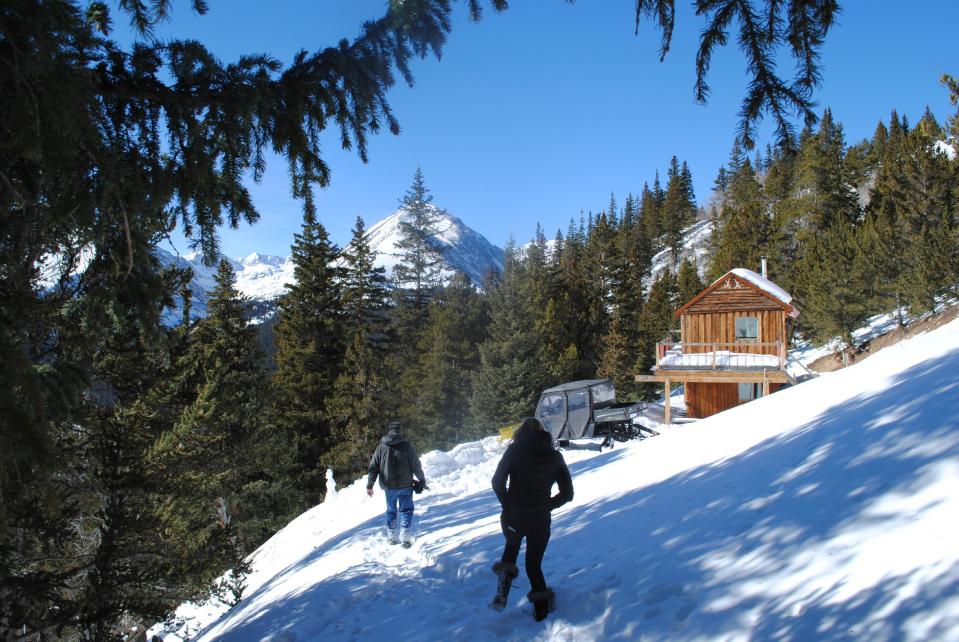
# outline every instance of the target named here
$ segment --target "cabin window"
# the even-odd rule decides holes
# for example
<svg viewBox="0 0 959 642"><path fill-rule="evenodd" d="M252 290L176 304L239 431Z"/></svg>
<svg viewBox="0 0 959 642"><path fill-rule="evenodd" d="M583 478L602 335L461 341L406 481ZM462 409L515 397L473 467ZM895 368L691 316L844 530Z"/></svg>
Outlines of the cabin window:
<svg viewBox="0 0 959 642"><path fill-rule="evenodd" d="M758 339L758 332L759 326L757 317L739 317L735 319L735 335L737 340L754 340Z"/></svg>
<svg viewBox="0 0 959 642"><path fill-rule="evenodd" d="M762 397L762 384L754 383L738 383L739 397L739 401L742 402L750 401Z"/></svg>

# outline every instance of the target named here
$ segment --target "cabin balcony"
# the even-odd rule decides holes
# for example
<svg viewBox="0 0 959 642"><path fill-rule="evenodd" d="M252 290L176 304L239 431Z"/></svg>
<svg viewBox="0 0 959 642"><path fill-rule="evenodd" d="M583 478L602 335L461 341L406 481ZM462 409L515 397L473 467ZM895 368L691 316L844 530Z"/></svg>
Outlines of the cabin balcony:
<svg viewBox="0 0 959 642"><path fill-rule="evenodd" d="M772 369L785 371L787 358L784 341L764 343L754 341L722 342L682 342L662 341L657 344L657 357L654 370L712 370L743 371L768 370Z"/></svg>
<svg viewBox="0 0 959 642"><path fill-rule="evenodd" d="M787 371L787 356L785 343L780 341L766 343L754 341L720 342L682 342L662 341L657 344L656 363L652 369L652 375L638 375L637 381L711 382L772 383L796 383Z"/></svg>

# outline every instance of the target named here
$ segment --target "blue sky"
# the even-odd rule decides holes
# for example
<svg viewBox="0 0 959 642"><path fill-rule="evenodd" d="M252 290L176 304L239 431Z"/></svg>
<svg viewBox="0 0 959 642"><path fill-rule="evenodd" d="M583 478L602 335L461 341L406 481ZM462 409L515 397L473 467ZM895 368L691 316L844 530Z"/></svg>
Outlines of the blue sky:
<svg viewBox="0 0 959 642"><path fill-rule="evenodd" d="M323 154L332 169L332 184L318 194L319 217L336 243L347 243L356 216L362 216L368 226L393 212L420 165L436 202L500 247L512 236L521 243L529 239L540 222L549 237L583 212L604 210L613 192L621 206L628 192L638 193L658 170L664 175L672 154L690 164L699 204L706 204L715 174L728 157L746 81L743 56L731 45L714 55L710 78L713 93L707 106L693 102L694 58L702 21L680 0L672 49L664 62L658 60L659 35L650 23L633 35L633 0L580 0L572 5L558 0L514 1L505 13L486 12L480 23L468 22L461 2L457 3L453 29L440 62L432 58L414 61L415 86L398 85L388 94L403 131L397 136L381 134L369 139L369 164L340 149L334 130L324 135ZM928 105L941 121L955 112L937 78L944 72L959 74L959 1L920 0L907 6L899 0L847 0L822 52L823 84L817 93L818 111L828 106L846 129L847 143L867 138L894 107L914 123ZM316 50L357 34L362 21L383 14L384 0L209 0L210 12L195 17L184 2L175 3L174 17L157 32L160 37L198 38L225 62L245 53L266 52L287 63L298 49ZM228 256L244 256L252 252L286 255L302 220L300 204L291 198L284 162L274 159L262 183L250 186L263 219L255 226L221 230L222 249Z"/></svg>

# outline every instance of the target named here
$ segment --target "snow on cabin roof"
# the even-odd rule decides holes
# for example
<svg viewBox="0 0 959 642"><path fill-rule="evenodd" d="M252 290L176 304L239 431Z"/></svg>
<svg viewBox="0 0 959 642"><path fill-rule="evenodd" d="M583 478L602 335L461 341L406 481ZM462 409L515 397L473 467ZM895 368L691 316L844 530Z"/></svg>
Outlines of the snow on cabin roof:
<svg viewBox="0 0 959 642"><path fill-rule="evenodd" d="M737 276L748 281L753 285L761 289L784 303L789 304L792 300L792 296L773 282L757 273L745 268L734 268L731 272Z"/></svg>
<svg viewBox="0 0 959 642"><path fill-rule="evenodd" d="M782 304L791 318L797 318L800 311L791 304L792 296L770 280L750 270L743 268L737 268L728 272L715 281L692 299L675 311L674 316L678 317L686 313L689 308L720 286L729 275L733 275L746 282L750 288L754 288L764 295Z"/></svg>

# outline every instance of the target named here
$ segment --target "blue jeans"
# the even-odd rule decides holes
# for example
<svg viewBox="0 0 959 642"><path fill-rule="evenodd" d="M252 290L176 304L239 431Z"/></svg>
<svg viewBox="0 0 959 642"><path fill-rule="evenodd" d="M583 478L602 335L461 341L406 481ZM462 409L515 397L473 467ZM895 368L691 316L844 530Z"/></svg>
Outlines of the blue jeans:
<svg viewBox="0 0 959 642"><path fill-rule="evenodd" d="M387 508L386 511L386 524L388 529L394 529L397 525L397 513L399 512L401 528L410 528L414 511L413 494L413 490L411 486L406 488L392 489L385 490Z"/></svg>

